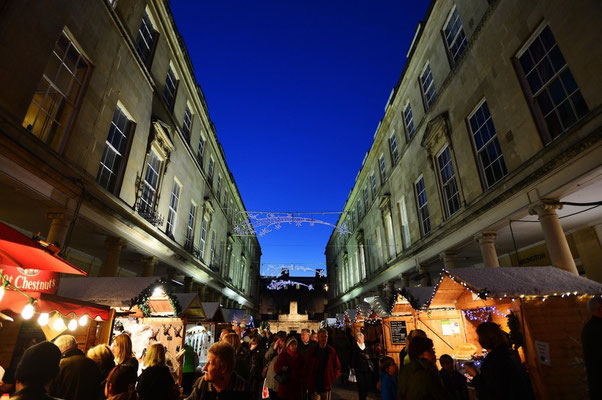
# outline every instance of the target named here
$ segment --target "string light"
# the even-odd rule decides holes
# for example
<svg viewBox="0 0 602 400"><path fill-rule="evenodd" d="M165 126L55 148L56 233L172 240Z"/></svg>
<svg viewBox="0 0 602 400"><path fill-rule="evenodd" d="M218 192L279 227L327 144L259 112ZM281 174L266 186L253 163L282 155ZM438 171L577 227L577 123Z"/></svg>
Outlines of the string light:
<svg viewBox="0 0 602 400"><path fill-rule="evenodd" d="M87 315L84 315L80 317L78 322L80 326L86 326L88 323L88 319Z"/></svg>
<svg viewBox="0 0 602 400"><path fill-rule="evenodd" d="M30 303L29 303L25 305L21 313L22 317L26 320L28 320L32 318L34 314L34 310L35 312L33 305Z"/></svg>
<svg viewBox="0 0 602 400"><path fill-rule="evenodd" d="M56 331L63 331L65 328L65 324L62 318L60 317L59 317L53 322L52 329Z"/></svg>
<svg viewBox="0 0 602 400"><path fill-rule="evenodd" d="M39 316L37 321L40 326L46 326L49 322L49 314L47 313L41 313Z"/></svg>
<svg viewBox="0 0 602 400"><path fill-rule="evenodd" d="M4 280L0 286L0 301L1 301L4 295L5 291L4 287L5 285Z"/></svg>
<svg viewBox="0 0 602 400"><path fill-rule="evenodd" d="M71 331L75 331L75 328L76 330L78 324L76 319L74 318L70 320L68 324L68 329Z"/></svg>

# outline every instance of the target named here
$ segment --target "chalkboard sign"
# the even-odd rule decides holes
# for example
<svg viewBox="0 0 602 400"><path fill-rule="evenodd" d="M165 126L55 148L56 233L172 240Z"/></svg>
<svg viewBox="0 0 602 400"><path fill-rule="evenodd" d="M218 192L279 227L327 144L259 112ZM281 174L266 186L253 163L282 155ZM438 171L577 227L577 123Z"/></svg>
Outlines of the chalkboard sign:
<svg viewBox="0 0 602 400"><path fill-rule="evenodd" d="M401 344L405 343L407 332L406 321L390 321L391 340L392 344Z"/></svg>

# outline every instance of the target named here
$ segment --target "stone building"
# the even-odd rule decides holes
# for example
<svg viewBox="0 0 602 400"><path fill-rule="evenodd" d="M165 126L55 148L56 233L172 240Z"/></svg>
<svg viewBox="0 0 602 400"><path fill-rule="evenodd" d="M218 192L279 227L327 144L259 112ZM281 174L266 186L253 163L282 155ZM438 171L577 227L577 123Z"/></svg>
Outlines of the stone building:
<svg viewBox="0 0 602 400"><path fill-rule="evenodd" d="M330 286L328 311L338 312L355 306L368 295L389 295L401 286L429 285L444 267L482 266L486 267L552 265L602 282L601 250L602 210L596 207L602 199L602 82L597 73L602 67L601 26L602 4L588 1L498 1L432 0L424 20L418 24L401 76L386 103L385 112L375 132L373 144L366 155L337 225L346 224L351 234L332 233L325 252Z"/></svg>
<svg viewBox="0 0 602 400"><path fill-rule="evenodd" d="M0 219L26 233L36 234L60 246L65 257L94 276L168 276L183 285L185 290L198 290L204 300L220 301L227 307L244 307L256 310L261 249L256 238L233 236L233 221L245 208L209 115L206 100L193 72L193 67L166 1L157 0L33 1L5 2L0 8L0 77L2 89L0 96Z"/></svg>

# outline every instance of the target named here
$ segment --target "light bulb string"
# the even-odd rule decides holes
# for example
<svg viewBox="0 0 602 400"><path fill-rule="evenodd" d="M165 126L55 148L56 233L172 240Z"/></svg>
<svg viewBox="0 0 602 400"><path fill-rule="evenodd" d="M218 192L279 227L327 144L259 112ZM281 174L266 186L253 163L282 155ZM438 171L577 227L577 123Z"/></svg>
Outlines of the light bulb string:
<svg viewBox="0 0 602 400"><path fill-rule="evenodd" d="M1 279L2 277L3 284L2 282L2 286L5 290L8 287L12 288L10 289L20 293L26 297L29 298L31 305L36 300L21 290L16 286L7 280L4 276L0 274Z"/></svg>

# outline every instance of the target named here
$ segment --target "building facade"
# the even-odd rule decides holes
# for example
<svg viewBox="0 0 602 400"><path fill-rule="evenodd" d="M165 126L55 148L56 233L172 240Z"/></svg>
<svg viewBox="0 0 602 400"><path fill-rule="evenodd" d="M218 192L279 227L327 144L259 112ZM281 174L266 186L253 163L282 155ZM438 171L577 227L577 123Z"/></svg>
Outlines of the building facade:
<svg viewBox="0 0 602 400"><path fill-rule="evenodd" d="M351 234L332 233L325 251L329 278L329 312L339 312L354 307L367 296L389 294L401 286L429 285L435 282L442 268L552 265L602 282L601 251L602 214L597 207L602 199L602 85L597 72L601 69L602 49L597 42L602 33L598 20L602 13L601 4L587 1L498 1L432 0L423 23L419 22L401 75L386 104L385 110L337 225L345 224Z"/></svg>
<svg viewBox="0 0 602 400"><path fill-rule="evenodd" d="M30 234L37 233L48 241L58 244L66 258L93 276L168 276L188 290L198 290L203 300L220 301L227 307L243 307L258 310L260 247L255 237L239 237L233 234L233 221L245 208L209 114L205 97L195 78L192 64L166 1L150 0L43 1L6 2L0 9L0 79L3 89L0 98L0 178L3 189L0 198L0 220Z"/></svg>

